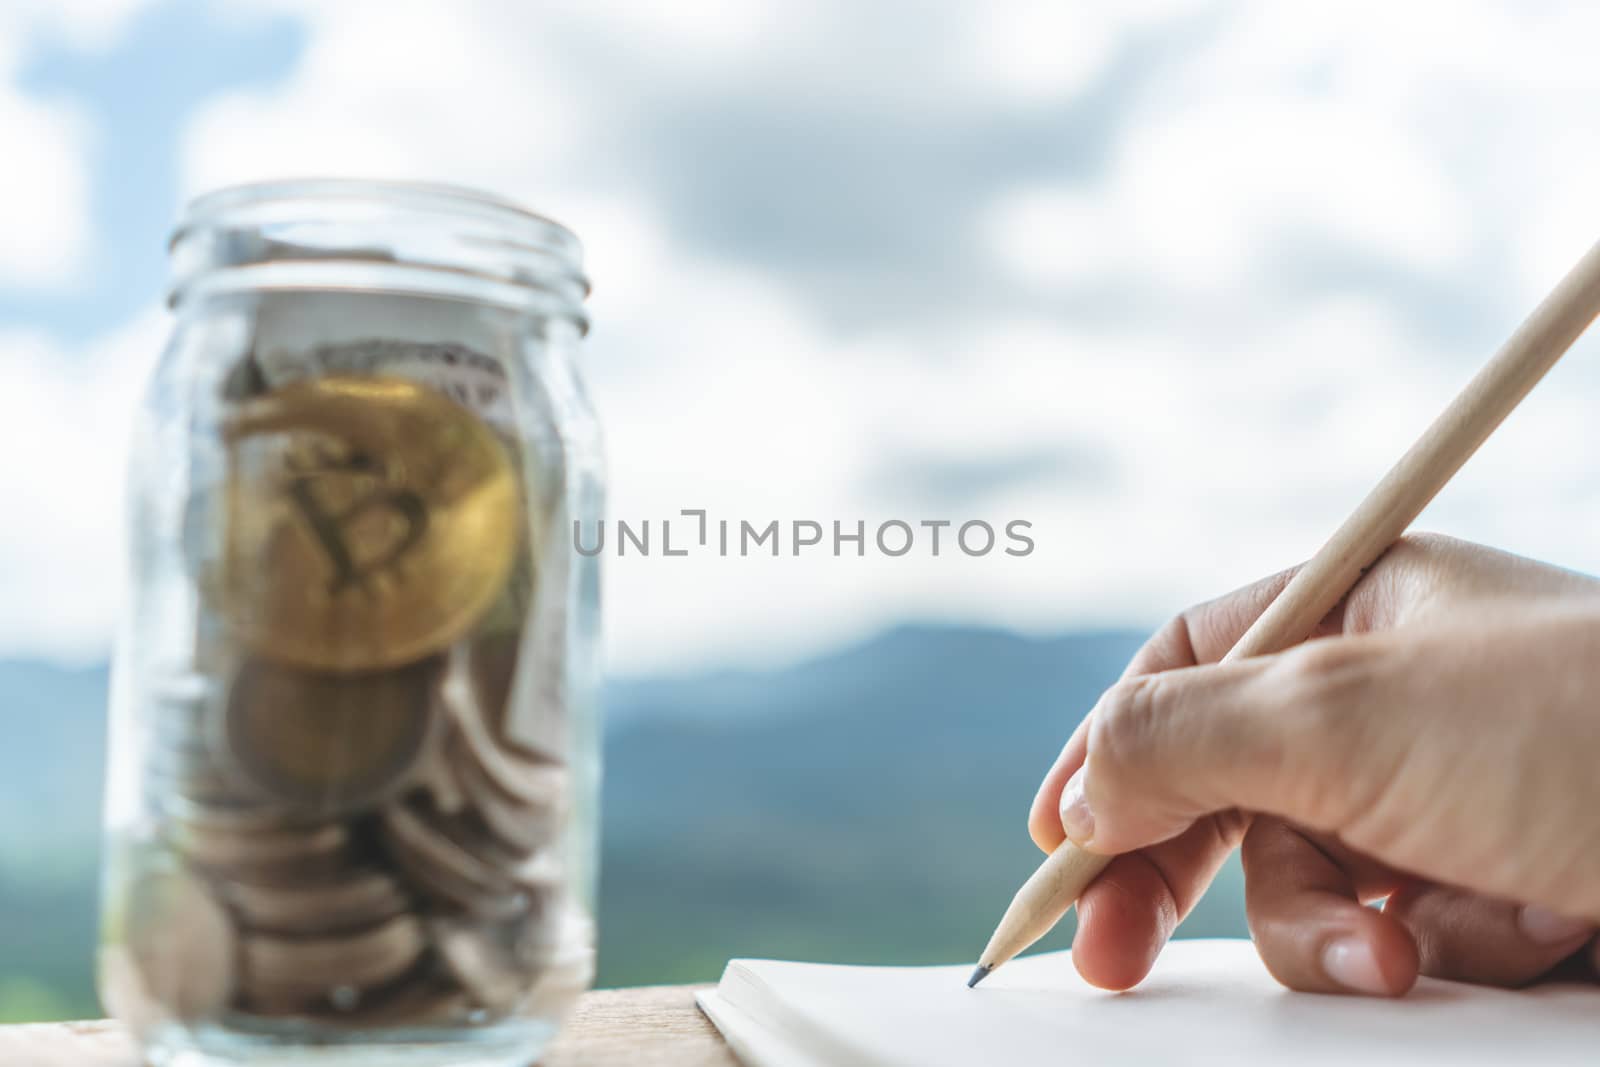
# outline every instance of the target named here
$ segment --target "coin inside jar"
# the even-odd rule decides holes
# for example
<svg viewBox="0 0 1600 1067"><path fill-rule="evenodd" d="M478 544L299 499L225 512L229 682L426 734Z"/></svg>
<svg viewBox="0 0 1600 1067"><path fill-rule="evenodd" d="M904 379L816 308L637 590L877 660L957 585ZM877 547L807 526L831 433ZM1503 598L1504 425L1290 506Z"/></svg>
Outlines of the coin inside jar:
<svg viewBox="0 0 1600 1067"><path fill-rule="evenodd" d="M315 1007L337 999L343 991L364 991L389 983L409 970L427 947L421 923L414 915L402 915L371 929L353 934L315 938L292 938L253 934L240 942L244 993L251 1004L265 1010L282 1011Z"/></svg>
<svg viewBox="0 0 1600 1067"><path fill-rule="evenodd" d="M510 923L484 923L458 917L438 917L427 922L429 935L448 969L477 1002L494 1012L510 1011L529 994L530 987L539 970L539 961L517 952L522 929L529 920Z"/></svg>
<svg viewBox="0 0 1600 1067"><path fill-rule="evenodd" d="M503 738L506 713L510 703L516 667L520 655L521 633L514 631L486 634L473 640L467 651L467 670L474 699L494 731Z"/></svg>
<svg viewBox="0 0 1600 1067"><path fill-rule="evenodd" d="M457 732L453 731L445 747L449 762L465 799L481 818L496 839L514 851L528 853L553 841L559 832L565 810L567 775L565 768L552 764L527 767L528 793L538 784L546 795L538 802L512 796L492 781Z"/></svg>
<svg viewBox="0 0 1600 1067"><path fill-rule="evenodd" d="M234 681L221 745L231 762L257 788L296 810L317 813L347 812L373 805L401 787L422 758L435 719L437 662L428 660L402 669L363 674L334 674L283 667L257 660L244 664Z"/></svg>
<svg viewBox="0 0 1600 1067"><path fill-rule="evenodd" d="M460 739L465 759L470 759L489 780L513 800L524 805L543 806L558 798L552 796L550 778L545 772L555 764L516 752L497 743L474 700L462 696L459 680L459 655L451 658L452 677L448 679L442 689L452 725Z"/></svg>
<svg viewBox="0 0 1600 1067"><path fill-rule="evenodd" d="M408 979L396 987L362 996L359 1003L326 1018L329 1023L356 1028L391 1027L413 1028L466 1022L479 1009L451 974L424 974Z"/></svg>
<svg viewBox="0 0 1600 1067"><path fill-rule="evenodd" d="M337 869L346 861L347 829L339 824L298 827L271 826L257 829L240 829L233 825L208 823L202 817L171 820L171 833L178 850L196 867L204 871L235 877L270 877L275 872L295 872L301 877L310 877Z"/></svg>
<svg viewBox="0 0 1600 1067"><path fill-rule="evenodd" d="M341 871L325 880L307 878L303 874L252 883L235 880L222 883L217 889L240 917L244 926L252 932L305 936L335 934L369 927L404 913L411 902L395 880L379 870L356 870Z"/></svg>
<svg viewBox="0 0 1600 1067"><path fill-rule="evenodd" d="M484 829L468 817L443 815L425 804L394 804L385 809L383 820L384 841L391 856L421 889L478 917L507 918L526 912L531 897L517 879L518 858L498 848Z"/></svg>
<svg viewBox="0 0 1600 1067"><path fill-rule="evenodd" d="M225 426L230 459L224 560L224 612L242 642L267 658L304 667L332 670L370 670L407 663L440 649L464 635L502 592L521 539L521 502L511 460L493 432L468 409L435 390L399 378L330 376L291 383L240 404Z"/></svg>
<svg viewBox="0 0 1600 1067"><path fill-rule="evenodd" d="M137 995L159 1006L162 1011L182 1019L206 1017L228 1001L233 989L236 945L232 925L221 905L197 878L182 870L149 871L135 879L129 890L124 921L128 929L126 951L133 964L131 985L137 987Z"/></svg>

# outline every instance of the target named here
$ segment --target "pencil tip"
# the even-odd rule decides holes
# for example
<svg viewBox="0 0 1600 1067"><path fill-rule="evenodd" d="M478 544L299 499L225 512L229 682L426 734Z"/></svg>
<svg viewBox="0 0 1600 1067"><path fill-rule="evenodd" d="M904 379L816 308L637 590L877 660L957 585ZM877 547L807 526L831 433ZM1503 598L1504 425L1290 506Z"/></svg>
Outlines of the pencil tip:
<svg viewBox="0 0 1600 1067"><path fill-rule="evenodd" d="M973 972L967 983L967 988L973 988L991 973L993 968L985 965L979 964Z"/></svg>

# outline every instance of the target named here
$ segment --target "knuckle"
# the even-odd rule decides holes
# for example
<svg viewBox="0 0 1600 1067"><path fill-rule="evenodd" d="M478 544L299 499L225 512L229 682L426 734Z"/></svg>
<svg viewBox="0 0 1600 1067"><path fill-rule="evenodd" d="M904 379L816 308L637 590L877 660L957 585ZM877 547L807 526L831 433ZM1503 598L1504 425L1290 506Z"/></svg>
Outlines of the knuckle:
<svg viewBox="0 0 1600 1067"><path fill-rule="evenodd" d="M1158 630L1152 643L1159 647L1166 662L1176 664L1193 662L1195 658L1190 619L1196 608L1190 608L1172 617Z"/></svg>
<svg viewBox="0 0 1600 1067"><path fill-rule="evenodd" d="M1252 818L1248 812L1234 808L1217 812L1209 821L1213 831L1216 845L1220 851L1226 854L1241 846L1242 842L1246 839Z"/></svg>
<svg viewBox="0 0 1600 1067"><path fill-rule="evenodd" d="M1408 591L1417 592L1428 586L1448 568L1453 560L1460 557L1464 543L1449 536L1428 532L1411 532L1404 535L1387 549L1379 561L1384 565L1378 570L1384 580L1380 583L1391 599Z"/></svg>
<svg viewBox="0 0 1600 1067"><path fill-rule="evenodd" d="M1449 552L1462 543L1456 539L1439 533L1424 531L1412 531L1401 536L1386 552L1385 556L1398 556L1418 559L1431 558Z"/></svg>
<svg viewBox="0 0 1600 1067"><path fill-rule="evenodd" d="M1192 664L1197 657L1193 646L1190 616L1195 609L1190 609L1170 619L1152 634L1131 660L1127 673L1129 677L1150 674L1175 667Z"/></svg>
<svg viewBox="0 0 1600 1067"><path fill-rule="evenodd" d="M1098 778L1110 785L1149 764L1159 725L1158 695L1162 688L1159 675L1148 675L1121 680L1106 691L1095 711L1090 737L1089 754Z"/></svg>

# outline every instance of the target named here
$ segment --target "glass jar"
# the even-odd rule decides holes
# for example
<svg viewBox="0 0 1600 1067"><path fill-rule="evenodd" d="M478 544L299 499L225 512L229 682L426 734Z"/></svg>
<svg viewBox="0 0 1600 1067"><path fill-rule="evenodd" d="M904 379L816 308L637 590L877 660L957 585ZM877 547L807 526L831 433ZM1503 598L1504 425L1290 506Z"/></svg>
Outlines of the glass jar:
<svg viewBox="0 0 1600 1067"><path fill-rule="evenodd" d="M131 460L130 591L113 667L101 984L105 1004L139 1036L151 1064L524 1065L534 1061L593 974L597 830L598 561L571 552L561 531L600 518L602 483L598 429L571 361L586 328L580 244L568 230L493 197L451 187L315 180L231 188L194 201L172 238L174 332L145 398Z"/></svg>

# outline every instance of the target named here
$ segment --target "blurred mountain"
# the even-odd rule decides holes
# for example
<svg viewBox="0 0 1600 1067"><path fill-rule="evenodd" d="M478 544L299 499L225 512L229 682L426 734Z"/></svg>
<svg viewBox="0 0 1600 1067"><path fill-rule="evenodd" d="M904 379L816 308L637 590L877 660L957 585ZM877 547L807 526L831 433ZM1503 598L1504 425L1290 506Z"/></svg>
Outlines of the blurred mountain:
<svg viewBox="0 0 1600 1067"><path fill-rule="evenodd" d="M1026 813L1039 780L1070 733L1143 640L1142 632L1084 632L1034 640L1004 631L918 626L892 630L861 646L785 670L614 686L610 700L624 726L608 738L601 899L602 983L712 980L730 956L768 956L848 962L910 963L964 961L982 947L1010 896L1041 858L1025 832ZM1231 865L1183 928L1191 936L1243 934L1239 871ZM1072 927L1064 923L1045 947L1068 946Z"/></svg>
<svg viewBox="0 0 1600 1067"><path fill-rule="evenodd" d="M11 864L26 856L28 868L41 876L71 863L98 834L105 747L104 726L108 675L105 666L69 670L41 663L0 661L0 818L0 876L12 869Z"/></svg>
<svg viewBox="0 0 1600 1067"><path fill-rule="evenodd" d="M104 754L104 713L108 672L102 667L75 670L34 663L0 661L0 1022L97 1014L91 979L96 930L98 839Z"/></svg>
<svg viewBox="0 0 1600 1067"><path fill-rule="evenodd" d="M1088 632L1034 639L996 630L917 626L895 629L859 646L780 670L617 681L608 687L600 906L601 984L713 980L731 955L906 963L963 960L977 952L1010 895L1039 859L1025 832L1025 813L1038 779L1075 725L1143 638L1132 632ZM0 1014L94 1014L91 978L106 671L67 670L31 663L0 663ZM1240 933L1237 868L1231 868L1184 928L1190 934ZM1066 945L1070 927L1048 943Z"/></svg>

